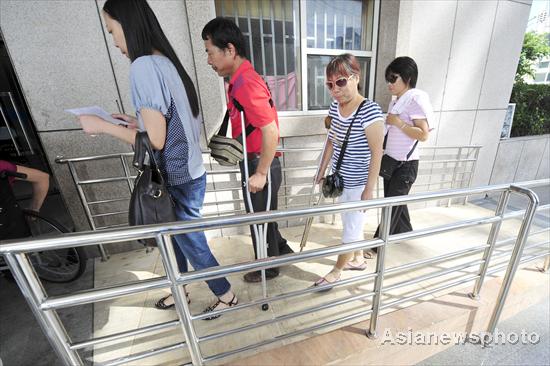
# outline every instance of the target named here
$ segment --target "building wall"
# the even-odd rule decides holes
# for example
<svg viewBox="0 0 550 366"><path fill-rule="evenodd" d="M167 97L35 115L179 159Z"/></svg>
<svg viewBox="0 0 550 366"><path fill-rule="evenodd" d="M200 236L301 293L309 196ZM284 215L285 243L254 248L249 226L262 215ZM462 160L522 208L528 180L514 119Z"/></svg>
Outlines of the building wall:
<svg viewBox="0 0 550 366"><path fill-rule="evenodd" d="M550 135L519 137L509 139L501 140L498 145L494 166L491 172L490 179L490 184L498 184L514 182L520 182L532 180L550 178Z"/></svg>
<svg viewBox="0 0 550 366"><path fill-rule="evenodd" d="M397 55L409 55L415 59L419 67L419 79L417 87L426 90L431 97L436 115L435 128L428 143L436 146L476 144L482 146L473 181L474 186L488 184L497 151L503 121L510 96L529 13L531 1L453 1L449 0L435 1L400 1L397 46Z"/></svg>
<svg viewBox="0 0 550 366"><path fill-rule="evenodd" d="M130 146L107 137L100 136L92 138L81 132L80 124L63 109L83 106L98 105L109 111L117 111L116 101L120 99L112 70L95 1L18 1L2 0L0 4L0 22L5 42L25 96L40 139L46 152L55 177L66 201L77 228L82 229L88 226L67 166L56 164L54 160L59 155L71 157L130 151Z"/></svg>
<svg viewBox="0 0 550 366"><path fill-rule="evenodd" d="M411 1L385 0L380 3L380 14L375 89L375 100L386 110L390 99L384 80L384 68L395 56L409 55L418 62L420 73L418 87L426 90L431 96L436 113L435 128L427 145L454 145L483 144L473 185L488 184L497 149L503 119L506 112L531 1L465 1L449 0ZM109 137L90 137L83 134L75 119L62 111L67 108L99 104L108 111L116 111L118 100L127 113L134 113L130 102L128 75L129 63L113 45L109 35L104 33L100 11L103 1L81 1L1 0L0 5L1 29L40 136L57 180L79 231L89 228L75 188L67 168L54 162L56 156L76 157L130 151L130 147ZM224 94L222 80L208 67L200 33L204 24L215 16L214 0L150 0L151 5L172 44L197 86L204 123L203 144L215 131L224 113ZM324 140L323 115L280 117L281 143L284 147L321 146ZM96 178L116 171L115 166L90 165L81 169L82 178ZM98 199L117 193L98 189L90 194ZM313 159L309 153L292 159Z"/></svg>
<svg viewBox="0 0 550 366"><path fill-rule="evenodd" d="M104 2L89 0L83 1L63 0L51 1L31 0L27 1L11 0L1 0L0 5L0 27L44 149L77 230L86 230L90 227L67 165L60 165L55 162L56 156L73 157L90 156L131 151L131 146L108 136L91 137L84 134L75 118L63 110L70 108L97 105L111 112L118 112L118 104L126 113L134 114L129 91L129 60L115 48L110 35L105 32L100 10ZM221 86L216 77L204 74L204 63L197 63L195 57L197 42L191 42L191 37L196 37L197 23L192 24L194 30L190 33L187 12L192 12L194 22L205 21L215 16L212 4L195 1L174 0L168 1L154 0L150 3L181 61L194 81L203 80L201 99L205 118L209 120L218 119L212 113L221 114L221 110L204 109L204 105L221 104L222 91L212 92ZM110 177L122 174L119 162L101 162L78 164L77 173L81 179L93 179ZM127 194L128 188L125 184L98 186L85 190L88 200L98 200L116 198ZM126 222L126 215L118 215L105 220L111 225ZM127 202L111 205L112 211L127 210Z"/></svg>

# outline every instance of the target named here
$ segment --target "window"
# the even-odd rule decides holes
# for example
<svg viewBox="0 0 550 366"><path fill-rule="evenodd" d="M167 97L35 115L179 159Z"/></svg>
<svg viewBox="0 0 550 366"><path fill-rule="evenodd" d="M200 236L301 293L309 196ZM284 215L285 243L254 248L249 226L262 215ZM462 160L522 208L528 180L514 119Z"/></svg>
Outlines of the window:
<svg viewBox="0 0 550 366"><path fill-rule="evenodd" d="M301 86L299 75L299 30L298 23L299 19L298 0L282 1L254 0L215 0L217 15L233 18L243 33L245 37L247 55L255 69L264 79L270 88L275 103L279 111L294 111L301 110L300 90Z"/></svg>
<svg viewBox="0 0 550 366"><path fill-rule="evenodd" d="M538 66L539 69L547 69L550 63L550 61L543 61L545 62L540 62Z"/></svg>
<svg viewBox="0 0 550 366"><path fill-rule="evenodd" d="M305 15L307 47L301 49L307 62L307 110L326 110L330 106L331 98L324 84L325 80L325 67L333 56L347 52L354 54L359 60L362 71L362 79L360 83L363 93L372 98L372 90L368 89L372 83L370 79L370 67L373 56L373 46L374 2L357 0L338 1L328 0L309 0L304 2L306 7Z"/></svg>
<svg viewBox="0 0 550 366"><path fill-rule="evenodd" d="M534 81L537 82L543 82L545 81L546 73L537 73L536 72Z"/></svg>
<svg viewBox="0 0 550 366"><path fill-rule="evenodd" d="M325 68L331 58L342 53L350 52L358 58L362 71L360 86L364 95L373 98L374 74L370 74L371 68L375 63L377 24L378 0L215 0L217 15L233 18L243 32L245 38L248 57L259 74L263 76L271 90L277 109L285 114L299 114L303 112L328 109L332 100L325 86Z"/></svg>

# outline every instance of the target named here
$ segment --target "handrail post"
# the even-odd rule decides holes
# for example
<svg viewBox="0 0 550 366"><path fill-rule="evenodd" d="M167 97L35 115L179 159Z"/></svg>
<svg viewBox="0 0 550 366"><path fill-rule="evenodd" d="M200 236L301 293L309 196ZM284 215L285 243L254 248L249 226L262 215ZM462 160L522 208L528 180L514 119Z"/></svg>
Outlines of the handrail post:
<svg viewBox="0 0 550 366"><path fill-rule="evenodd" d="M372 339L376 338L376 330L381 300L384 272L385 251L387 246L391 222L391 216L392 206L384 206L382 210L381 220L379 233L380 239L384 241L383 245L378 247L377 254L376 271L377 275L374 282L374 294L372 302L372 312L371 312L369 329L366 333L367 337Z"/></svg>
<svg viewBox="0 0 550 366"><path fill-rule="evenodd" d="M132 180L130 171L127 163L125 159L123 154L118 155L120 156L121 163L124 171L128 186L130 195L131 196L133 190L133 186L131 180Z"/></svg>
<svg viewBox="0 0 550 366"><path fill-rule="evenodd" d="M57 314L54 310L41 311L40 306L41 302L45 300L47 296L33 268L25 254L18 254L6 253L5 257L10 269L28 304L47 338L60 360L66 365L85 365L77 351L70 349L71 340Z"/></svg>
<svg viewBox="0 0 550 366"><path fill-rule="evenodd" d="M466 188L471 188L471 186L475 172L476 167L479 156L480 149L479 147L475 147L474 150L474 162L473 162L468 181L468 187ZM463 204L466 205L468 201L469 196L467 194L464 198L464 200Z"/></svg>
<svg viewBox="0 0 550 366"><path fill-rule="evenodd" d="M544 273L547 272L550 267L550 256L547 256L545 259L543 266L540 269L540 271Z"/></svg>
<svg viewBox="0 0 550 366"><path fill-rule="evenodd" d="M193 365L198 366L203 365L203 360L198 342L198 338L195 331L192 323L190 310L187 301L183 286L179 286L177 282L179 271L175 257L175 253L170 234L157 235L157 241L159 250L163 258L167 277L171 283L171 290L177 312L180 320L180 324L186 340Z"/></svg>
<svg viewBox="0 0 550 366"><path fill-rule="evenodd" d="M536 193L531 190L519 186L511 185L510 188L511 190L525 195L530 199L516 240L509 264L506 271L499 293L487 330L488 333L493 333L499 320L503 308L516 271L520 264L521 258L527 239L533 218L534 218L539 203L539 199Z"/></svg>
<svg viewBox="0 0 550 366"><path fill-rule="evenodd" d="M455 183L457 172L458 166L460 163L462 155L462 147L459 147L458 150L457 156L453 170L453 173L451 181L451 189L455 188ZM452 198L449 198L447 205L447 207L450 207L452 203Z"/></svg>
<svg viewBox="0 0 550 366"><path fill-rule="evenodd" d="M85 211L87 220L92 230L96 231L96 226L87 200L85 194L79 181L78 175L72 161L68 161L69 171L77 189L80 198L83 205L84 211ZM109 256L106 251L102 244L98 244L97 246L100 253L101 261L104 262L108 260Z"/></svg>
<svg viewBox="0 0 550 366"><path fill-rule="evenodd" d="M501 193L495 212L495 216L499 216L500 220L492 224L487 241L488 246L485 250L482 257L483 261L480 266L479 277L476 281L472 293L468 294L471 299L479 299L479 295L489 266L491 257L494 250L495 246L502 223L503 217L509 200L510 190L506 190Z"/></svg>

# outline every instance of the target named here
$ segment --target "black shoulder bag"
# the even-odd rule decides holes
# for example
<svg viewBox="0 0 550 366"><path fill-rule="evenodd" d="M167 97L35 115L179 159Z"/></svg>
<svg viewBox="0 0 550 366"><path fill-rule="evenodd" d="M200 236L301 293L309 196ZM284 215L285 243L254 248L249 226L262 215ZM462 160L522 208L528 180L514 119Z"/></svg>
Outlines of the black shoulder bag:
<svg viewBox="0 0 550 366"><path fill-rule="evenodd" d="M334 198L338 197L342 194L344 186L343 178L339 172L347 146L352 127L357 115L360 111L366 100L363 100L359 106L351 122L344 139L338 160L335 168L333 173L326 176L323 182L322 188L322 192L325 198Z"/></svg>
<svg viewBox="0 0 550 366"><path fill-rule="evenodd" d="M167 189L163 178L156 162L154 154L147 132L137 132L135 142L135 150L133 162L133 166L139 170L139 172L134 184L129 206L129 222L130 226L154 224L177 221L177 217L175 213L174 203ZM139 241L146 246L157 246L156 239L144 239ZM149 157L149 164L145 164L145 157L146 153Z"/></svg>

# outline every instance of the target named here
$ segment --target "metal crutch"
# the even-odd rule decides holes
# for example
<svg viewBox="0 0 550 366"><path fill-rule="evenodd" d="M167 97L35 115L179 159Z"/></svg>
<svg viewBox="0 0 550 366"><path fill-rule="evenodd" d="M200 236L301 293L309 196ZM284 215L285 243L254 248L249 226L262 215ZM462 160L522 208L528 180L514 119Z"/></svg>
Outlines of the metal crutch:
<svg viewBox="0 0 550 366"><path fill-rule="evenodd" d="M245 198L248 204L250 212L254 213L251 197L248 187L249 174L248 167L248 161L246 143L246 134L244 112L242 106L238 105L234 102L241 115L241 123L243 151L244 174L245 174L244 184ZM267 230L268 222L260 225L256 224L252 225L254 233L256 237L256 252L259 259L263 259L267 258ZM271 202L271 178L270 169L268 169L267 177L268 195L265 212L269 211ZM265 269L261 269L262 285L263 298L267 298L267 287ZM270 305L266 303L262 305L262 310L267 311Z"/></svg>
<svg viewBox="0 0 550 366"><path fill-rule="evenodd" d="M328 132L324 143L319 160L316 172L314 176L311 191L309 198L308 208L312 206L313 198L315 194L315 189L317 185L316 182L316 178L319 174L323 158L329 138ZM305 226L304 230L300 244L300 252L302 252L307 242L311 226L313 222L314 217L308 217ZM316 203L314 203L315 206L320 204L323 198L322 192L319 192L319 196Z"/></svg>
<svg viewBox="0 0 550 366"><path fill-rule="evenodd" d="M324 121L324 125L327 130L327 134L319 160L317 170L314 176L312 185L311 194L309 198L309 207L311 207L316 185L315 179L319 173L322 161L329 139L331 123L331 117L327 116ZM314 218L313 217L309 217L306 222L300 245L300 252L302 252L307 242L311 226ZM323 200L323 196L322 192L319 192L319 196L317 201L315 205L319 205Z"/></svg>

